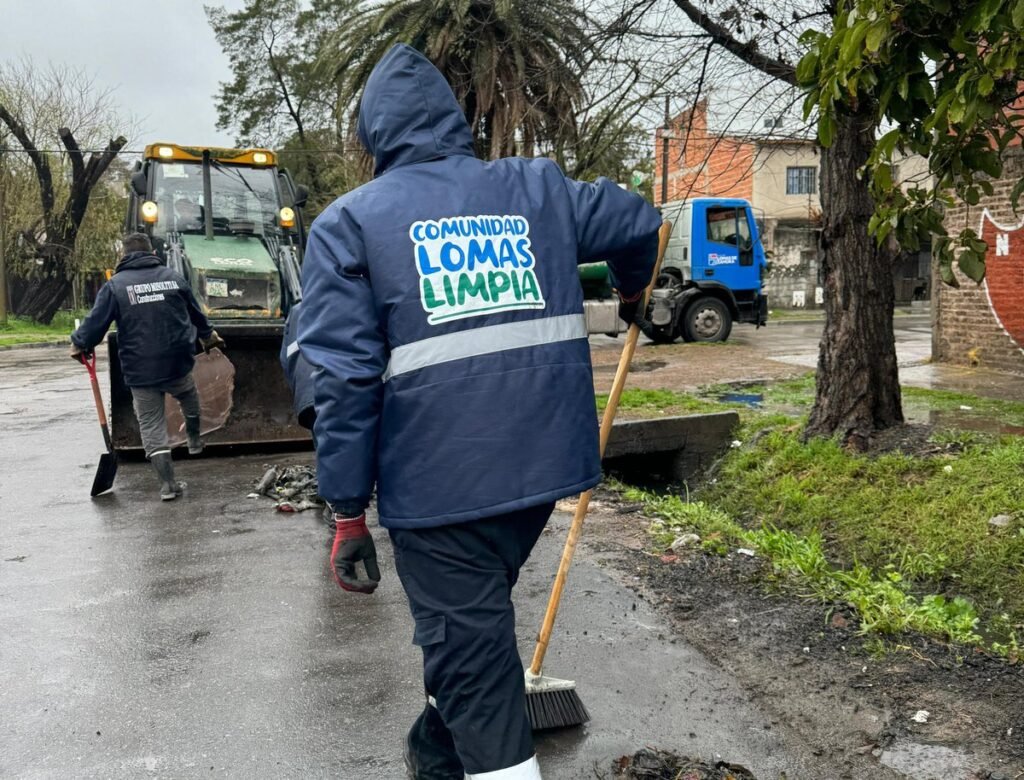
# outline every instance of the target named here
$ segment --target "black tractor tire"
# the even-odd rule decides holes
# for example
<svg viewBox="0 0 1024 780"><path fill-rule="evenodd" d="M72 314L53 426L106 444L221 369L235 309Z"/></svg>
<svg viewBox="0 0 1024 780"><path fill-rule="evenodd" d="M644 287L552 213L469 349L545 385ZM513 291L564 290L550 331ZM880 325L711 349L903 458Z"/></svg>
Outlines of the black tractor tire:
<svg viewBox="0 0 1024 780"><path fill-rule="evenodd" d="M727 340L731 332L733 321L729 308L724 302L717 298L709 296L702 296L693 301L688 307L683 317L682 326L684 339L689 342L722 342Z"/></svg>

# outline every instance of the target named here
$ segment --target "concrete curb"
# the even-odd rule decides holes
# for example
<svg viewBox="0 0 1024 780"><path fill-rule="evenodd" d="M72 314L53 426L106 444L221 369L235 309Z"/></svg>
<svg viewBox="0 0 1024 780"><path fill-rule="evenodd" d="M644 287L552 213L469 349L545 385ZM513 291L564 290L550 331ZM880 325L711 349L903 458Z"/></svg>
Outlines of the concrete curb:
<svg viewBox="0 0 1024 780"><path fill-rule="evenodd" d="M65 340L4 345L0 345L0 351L43 348L69 347L71 344L70 338Z"/></svg>

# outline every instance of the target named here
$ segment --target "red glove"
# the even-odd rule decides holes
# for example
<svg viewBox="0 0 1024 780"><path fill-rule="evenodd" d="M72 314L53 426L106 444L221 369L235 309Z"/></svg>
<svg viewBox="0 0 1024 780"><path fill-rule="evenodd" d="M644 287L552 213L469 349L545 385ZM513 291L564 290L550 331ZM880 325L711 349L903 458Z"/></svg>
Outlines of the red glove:
<svg viewBox="0 0 1024 780"><path fill-rule="evenodd" d="M640 311L643 302L644 290L641 291L630 297L623 296L621 292L616 291L619 296L618 315L621 320L628 326L636 323L639 317L646 313Z"/></svg>
<svg viewBox="0 0 1024 780"><path fill-rule="evenodd" d="M377 562L374 542L367 528L365 513L355 518L348 518L335 514L334 519L336 527L335 537L331 553L331 559L336 581L340 587L347 591L369 594L373 593L377 587L381 577ZM357 577L355 564L363 560L368 579L363 581Z"/></svg>

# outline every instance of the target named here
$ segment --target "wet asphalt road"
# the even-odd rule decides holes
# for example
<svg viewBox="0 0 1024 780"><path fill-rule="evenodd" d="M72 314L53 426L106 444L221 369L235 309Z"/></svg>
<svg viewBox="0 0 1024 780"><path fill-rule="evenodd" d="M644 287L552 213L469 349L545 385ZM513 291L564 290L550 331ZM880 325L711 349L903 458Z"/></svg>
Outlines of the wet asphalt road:
<svg viewBox="0 0 1024 780"><path fill-rule="evenodd" d="M56 349L0 352L0 439L5 457L0 472L0 776L21 778L270 777L402 778L401 743L421 704L418 652L410 645L412 626L382 530L375 529L384 581L372 598L342 593L326 575L326 534L310 514L277 515L269 503L244 498L265 463L307 460L309 453L180 461L179 476L190 484L185 499L162 505L146 463L122 463L113 495L90 501L88 491L102 447L85 372ZM604 570L594 552L580 551L546 665L549 674L574 678L594 720L587 728L540 738L538 746L547 779L593 777L616 757L648 745L744 763L761 778L828 776L803 746L789 739L713 664L680 641L650 609ZM568 521L559 515L525 570L517 594L523 654L530 653Z"/></svg>

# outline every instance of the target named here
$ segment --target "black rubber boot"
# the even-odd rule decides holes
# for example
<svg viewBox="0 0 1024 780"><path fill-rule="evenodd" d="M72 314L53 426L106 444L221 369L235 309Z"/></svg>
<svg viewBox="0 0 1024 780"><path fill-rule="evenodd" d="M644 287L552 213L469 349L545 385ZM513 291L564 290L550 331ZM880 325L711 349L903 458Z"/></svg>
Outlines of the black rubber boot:
<svg viewBox="0 0 1024 780"><path fill-rule="evenodd" d="M443 722L436 708L428 704L414 724L407 737L405 755L406 770L410 780L465 780L465 771L455 749L451 734Z"/></svg>
<svg viewBox="0 0 1024 780"><path fill-rule="evenodd" d="M185 425L189 454L194 456L203 453L204 445L201 436L200 425L201 421L200 417L185 416Z"/></svg>
<svg viewBox="0 0 1024 780"><path fill-rule="evenodd" d="M154 470L161 482L160 498L164 501L173 500L182 493L185 485L175 480L173 464L170 452L161 452L151 456L150 460Z"/></svg>

